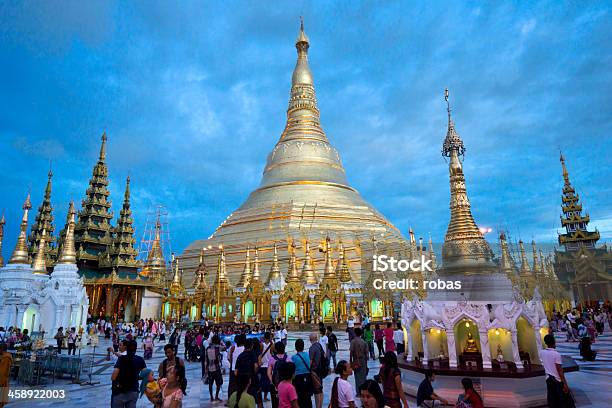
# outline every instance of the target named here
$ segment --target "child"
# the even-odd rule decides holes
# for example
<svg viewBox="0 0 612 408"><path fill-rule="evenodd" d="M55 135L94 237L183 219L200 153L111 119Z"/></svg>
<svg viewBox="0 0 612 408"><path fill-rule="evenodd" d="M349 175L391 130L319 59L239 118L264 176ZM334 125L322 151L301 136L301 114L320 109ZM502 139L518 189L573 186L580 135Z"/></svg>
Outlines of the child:
<svg viewBox="0 0 612 408"><path fill-rule="evenodd" d="M156 408L160 408L162 405L162 397L160 384L155 380L152 369L145 369L140 372L139 377L141 381L140 388L140 399L144 393L152 404Z"/></svg>
<svg viewBox="0 0 612 408"><path fill-rule="evenodd" d="M296 390L292 382L296 367L294 363L290 362L285 362L280 364L278 369L279 373L280 382L277 387L278 397L279 403L278 408L298 408L298 398Z"/></svg>

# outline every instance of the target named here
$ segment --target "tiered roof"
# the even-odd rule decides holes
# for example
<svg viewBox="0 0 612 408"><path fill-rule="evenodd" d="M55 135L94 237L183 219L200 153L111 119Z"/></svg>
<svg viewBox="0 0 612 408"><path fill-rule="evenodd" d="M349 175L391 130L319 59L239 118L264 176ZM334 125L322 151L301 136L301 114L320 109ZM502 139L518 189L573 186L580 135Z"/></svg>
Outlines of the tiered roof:
<svg viewBox="0 0 612 408"><path fill-rule="evenodd" d="M39 208L33 224L31 227L31 232L28 238L29 255L31 259L35 259L38 249L41 245L40 241L42 236L43 230L46 232L45 237L46 243L45 248L45 261L47 266L51 266L57 256L56 249L52 246L55 239L53 236L54 230L53 221L54 219L52 213L53 209L51 201L52 183L52 171L50 170L48 174L48 179L43 200Z"/></svg>

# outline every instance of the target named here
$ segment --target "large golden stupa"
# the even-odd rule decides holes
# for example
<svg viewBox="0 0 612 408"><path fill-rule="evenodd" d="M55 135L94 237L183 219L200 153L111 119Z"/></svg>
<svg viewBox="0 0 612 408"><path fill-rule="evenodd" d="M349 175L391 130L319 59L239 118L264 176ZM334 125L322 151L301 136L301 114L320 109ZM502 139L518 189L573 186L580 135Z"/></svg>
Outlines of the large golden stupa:
<svg viewBox="0 0 612 408"><path fill-rule="evenodd" d="M327 247L332 262L337 265L340 254L349 270L351 283L357 286L366 280L371 270L372 254L376 252L394 256L405 255L417 246L415 240L407 241L395 227L360 195L348 182L338 152L330 143L321 126L313 78L308 62L309 41L302 26L296 42L297 60L293 74L285 129L268 157L260 185L237 210L230 214L209 238L192 242L178 259L187 285L199 280L199 271L214 291L217 271L223 269L223 277L233 287L248 284L248 276L257 267L262 282L269 283L268 275L273 267L274 253L278 252L278 267L284 280L290 272L290 266L297 268L300 281L314 283L313 272L317 282L322 282L326 265ZM293 254L298 266L289 265ZM219 266L223 247L223 268ZM253 256L256 247L257 261Z"/></svg>

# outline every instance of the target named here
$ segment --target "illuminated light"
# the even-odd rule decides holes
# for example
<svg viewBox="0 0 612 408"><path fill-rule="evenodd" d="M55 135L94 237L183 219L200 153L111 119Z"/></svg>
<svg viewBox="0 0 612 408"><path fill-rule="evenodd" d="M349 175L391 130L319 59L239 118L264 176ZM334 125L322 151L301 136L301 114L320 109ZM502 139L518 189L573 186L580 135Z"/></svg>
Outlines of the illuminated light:
<svg viewBox="0 0 612 408"><path fill-rule="evenodd" d="M500 333L500 332L497 328L495 331L496 336L497 335L501 334Z"/></svg>
<svg viewBox="0 0 612 408"><path fill-rule="evenodd" d="M440 328L439 330L438 328L436 331L437 334L440 334L441 332Z"/></svg>
<svg viewBox="0 0 612 408"><path fill-rule="evenodd" d="M466 322L465 326L467 327L465 328L469 328L470 326L469 322Z"/></svg>
<svg viewBox="0 0 612 408"><path fill-rule="evenodd" d="M221 244L217 247L220 249L223 249L223 246Z"/></svg>

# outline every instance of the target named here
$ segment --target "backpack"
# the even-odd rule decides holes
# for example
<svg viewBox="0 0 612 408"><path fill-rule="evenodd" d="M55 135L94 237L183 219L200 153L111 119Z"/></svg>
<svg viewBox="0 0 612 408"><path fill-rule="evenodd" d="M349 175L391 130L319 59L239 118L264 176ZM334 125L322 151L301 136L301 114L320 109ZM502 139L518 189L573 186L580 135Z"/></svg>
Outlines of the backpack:
<svg viewBox="0 0 612 408"><path fill-rule="evenodd" d="M316 344L320 347L321 351L321 358L318 366L315 371L321 380L327 377L329 373L329 366L330 362L328 358L326 357L325 353L321 344L317 342Z"/></svg>
<svg viewBox="0 0 612 408"><path fill-rule="evenodd" d="M279 370L282 365L287 364L287 354L285 354L285 356L281 359L274 355L273 357L275 361L273 368L272 377L272 382L276 388L280 382L281 382L279 374Z"/></svg>

